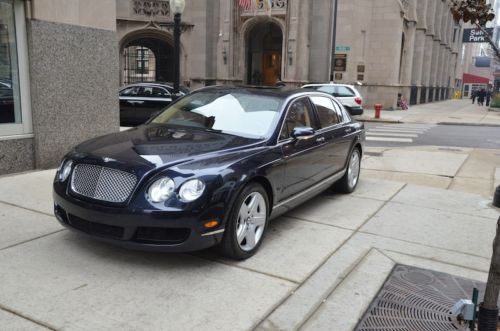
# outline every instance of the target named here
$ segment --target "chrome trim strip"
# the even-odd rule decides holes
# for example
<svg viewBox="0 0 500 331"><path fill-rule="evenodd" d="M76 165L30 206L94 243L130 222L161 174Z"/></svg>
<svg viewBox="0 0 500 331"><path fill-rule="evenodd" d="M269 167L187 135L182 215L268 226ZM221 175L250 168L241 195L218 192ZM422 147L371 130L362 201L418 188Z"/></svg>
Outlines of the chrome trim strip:
<svg viewBox="0 0 500 331"><path fill-rule="evenodd" d="M309 188L293 196L278 204L273 206L273 209L278 208L312 191L324 185L328 185L331 181L332 183L344 176L346 169L343 170L329 177Z"/></svg>
<svg viewBox="0 0 500 331"><path fill-rule="evenodd" d="M222 233L226 230L224 229L219 229L221 230L217 230L212 232L206 233L201 235L202 237L207 236L213 235L217 234Z"/></svg>

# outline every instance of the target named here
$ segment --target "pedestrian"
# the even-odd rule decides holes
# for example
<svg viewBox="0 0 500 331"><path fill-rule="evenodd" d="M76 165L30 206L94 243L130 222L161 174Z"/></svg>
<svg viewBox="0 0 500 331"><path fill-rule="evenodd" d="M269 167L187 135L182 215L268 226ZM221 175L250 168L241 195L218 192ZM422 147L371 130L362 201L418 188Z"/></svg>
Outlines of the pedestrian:
<svg viewBox="0 0 500 331"><path fill-rule="evenodd" d="M485 89L481 89L478 93L478 105L479 105L483 106L485 101L486 93Z"/></svg>
<svg viewBox="0 0 500 331"><path fill-rule="evenodd" d="M401 110L408 110L408 104L406 100L402 95L403 94L399 93L398 94L397 106L401 108Z"/></svg>
<svg viewBox="0 0 500 331"><path fill-rule="evenodd" d="M476 99L477 95L477 91L475 90L473 90L471 94L472 104L475 104Z"/></svg>
<svg viewBox="0 0 500 331"><path fill-rule="evenodd" d="M489 107L490 105L492 95L492 91L491 90L487 90L489 91L486 91L486 106Z"/></svg>

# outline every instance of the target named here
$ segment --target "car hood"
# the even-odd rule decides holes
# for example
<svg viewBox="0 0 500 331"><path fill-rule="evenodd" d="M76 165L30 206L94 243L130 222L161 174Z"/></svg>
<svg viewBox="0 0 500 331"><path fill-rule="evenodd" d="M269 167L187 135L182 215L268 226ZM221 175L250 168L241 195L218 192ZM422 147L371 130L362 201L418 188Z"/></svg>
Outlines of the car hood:
<svg viewBox="0 0 500 331"><path fill-rule="evenodd" d="M140 167L143 173L152 169L175 165L235 152L251 145L257 145L263 141L215 132L171 126L152 124L137 127L129 130L100 137L87 141L77 146L72 157L92 163L107 163L111 167L116 167L128 171L136 172Z"/></svg>

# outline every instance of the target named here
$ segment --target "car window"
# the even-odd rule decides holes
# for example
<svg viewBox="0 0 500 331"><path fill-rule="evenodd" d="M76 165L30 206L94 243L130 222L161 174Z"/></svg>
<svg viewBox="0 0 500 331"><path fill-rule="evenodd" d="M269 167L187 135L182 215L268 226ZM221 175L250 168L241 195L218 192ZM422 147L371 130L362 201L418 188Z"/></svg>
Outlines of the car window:
<svg viewBox="0 0 500 331"><path fill-rule="evenodd" d="M350 118L348 114L343 105L335 101L333 101L333 102L335 109L336 110L340 120L340 122L346 122L350 121Z"/></svg>
<svg viewBox="0 0 500 331"><path fill-rule="evenodd" d="M153 87L144 86L139 89L138 96L143 97L152 97L153 95Z"/></svg>
<svg viewBox="0 0 500 331"><path fill-rule="evenodd" d="M166 89L158 87L154 87L152 90L152 96L155 97L170 97L170 94Z"/></svg>
<svg viewBox="0 0 500 331"><path fill-rule="evenodd" d="M343 86L337 86L336 96L339 97L354 97L355 95L354 91L351 89L347 87Z"/></svg>
<svg viewBox="0 0 500 331"><path fill-rule="evenodd" d="M280 135L280 140L291 138L291 134L294 128L301 127L310 127L315 128L314 115L310 104L307 98L301 98L291 104L288 110Z"/></svg>
<svg viewBox="0 0 500 331"><path fill-rule="evenodd" d="M337 124L342 121L342 117L339 116L339 112L335 109L334 105L331 99L326 97L315 96L310 98L316 107L316 108L321 126L323 128L329 127Z"/></svg>
<svg viewBox="0 0 500 331"><path fill-rule="evenodd" d="M137 95L139 91L139 87L129 87L124 89L120 92L120 96L137 96Z"/></svg>
<svg viewBox="0 0 500 331"><path fill-rule="evenodd" d="M201 91L196 93L189 94L167 108L151 121L155 124L167 124L220 132L255 139L262 139L275 132L275 126L280 114L280 108L282 104L282 99L272 95L250 93L244 90L230 90Z"/></svg>

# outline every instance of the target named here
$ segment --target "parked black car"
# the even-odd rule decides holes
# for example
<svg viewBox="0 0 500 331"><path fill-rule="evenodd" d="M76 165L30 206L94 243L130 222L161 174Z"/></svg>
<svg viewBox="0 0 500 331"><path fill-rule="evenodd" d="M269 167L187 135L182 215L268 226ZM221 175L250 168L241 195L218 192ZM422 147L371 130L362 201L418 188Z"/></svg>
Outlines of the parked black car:
<svg viewBox="0 0 500 331"><path fill-rule="evenodd" d="M145 123L150 117L170 104L173 100L174 90L171 84L161 83L137 83L125 87L119 92L120 106L120 124L123 126L135 126ZM189 93L188 89L182 86L181 86L179 91L182 96Z"/></svg>
<svg viewBox="0 0 500 331"><path fill-rule="evenodd" d="M286 91L268 88L210 87L192 93L175 102L147 124L125 131L90 140L79 145L64 158L54 180L55 215L64 226L102 240L134 248L178 252L197 250L218 245L225 254L236 259L249 258L259 248L269 220L282 214L333 185L343 192L353 192L358 182L365 135L363 124L355 122L335 99L323 93L307 90Z"/></svg>

